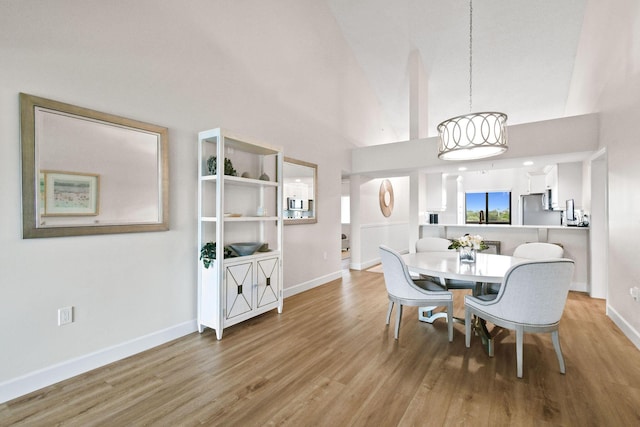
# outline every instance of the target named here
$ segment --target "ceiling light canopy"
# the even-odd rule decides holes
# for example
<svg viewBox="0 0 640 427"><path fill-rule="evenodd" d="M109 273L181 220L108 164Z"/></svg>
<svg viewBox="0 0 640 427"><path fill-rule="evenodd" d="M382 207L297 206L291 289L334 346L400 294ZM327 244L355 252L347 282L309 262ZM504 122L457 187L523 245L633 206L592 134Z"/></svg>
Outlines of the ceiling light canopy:
<svg viewBox="0 0 640 427"><path fill-rule="evenodd" d="M508 150L507 142L506 125L507 115L499 112L483 112L471 113L472 109L472 43L473 13L472 0L469 3L470 16L469 39L469 114L454 117L444 121L437 126L440 139L438 150L438 158L445 160L465 160L478 159L495 156L503 153Z"/></svg>

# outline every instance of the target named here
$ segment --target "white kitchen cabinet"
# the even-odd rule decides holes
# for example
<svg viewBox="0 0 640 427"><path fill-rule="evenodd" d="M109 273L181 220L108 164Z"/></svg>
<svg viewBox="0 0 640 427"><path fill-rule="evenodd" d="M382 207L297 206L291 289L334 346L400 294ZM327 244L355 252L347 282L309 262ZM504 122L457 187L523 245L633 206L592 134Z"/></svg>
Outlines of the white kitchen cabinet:
<svg viewBox="0 0 640 427"><path fill-rule="evenodd" d="M528 172L527 175L529 183L528 186L528 194L544 193L547 188L546 183L546 174L537 171L535 172Z"/></svg>
<svg viewBox="0 0 640 427"><path fill-rule="evenodd" d="M568 163L561 163L550 166L545 169L545 189L551 189L552 195L552 205L554 209L565 210L566 199L574 199L576 207L582 207L582 183L583 167L582 162L570 162Z"/></svg>
<svg viewBox="0 0 640 427"><path fill-rule="evenodd" d="M283 304L282 273L282 176L283 154L281 149L250 138L242 137L222 129L199 132L198 201L198 259L202 247L208 242L216 242L216 258L209 268L205 268L202 261L198 261L198 328L201 333L207 327L214 329L218 339L222 339L223 329L275 308L281 313ZM266 250L249 255L224 258L224 250L230 243L255 242L267 245ZM215 174L210 173L207 160L213 156L218 159ZM225 175L225 161L219 159L229 159L235 171L235 175Z"/></svg>

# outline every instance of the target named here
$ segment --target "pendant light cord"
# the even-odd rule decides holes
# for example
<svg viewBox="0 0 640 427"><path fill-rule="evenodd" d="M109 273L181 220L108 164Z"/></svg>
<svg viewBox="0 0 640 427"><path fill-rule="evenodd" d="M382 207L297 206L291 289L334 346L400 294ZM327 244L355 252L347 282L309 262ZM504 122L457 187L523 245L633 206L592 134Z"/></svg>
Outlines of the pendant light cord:
<svg viewBox="0 0 640 427"><path fill-rule="evenodd" d="M472 53L472 44L473 46L472 40L473 20L472 15L473 17L473 11L472 0L470 0L469 3L470 14L469 23L469 112L472 113Z"/></svg>

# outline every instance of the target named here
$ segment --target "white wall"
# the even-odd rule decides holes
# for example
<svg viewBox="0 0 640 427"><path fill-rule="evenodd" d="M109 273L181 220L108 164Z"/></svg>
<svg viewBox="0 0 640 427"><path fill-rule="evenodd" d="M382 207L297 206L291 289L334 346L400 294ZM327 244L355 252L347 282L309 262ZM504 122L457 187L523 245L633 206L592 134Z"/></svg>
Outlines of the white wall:
<svg viewBox="0 0 640 427"><path fill-rule="evenodd" d="M4 202L0 211L0 311L2 355L0 366L0 402L17 390L28 391L56 380L196 329L196 217L197 131L220 126L285 147L285 155L318 164L318 224L285 226L284 287L312 286L334 277L340 272L340 199L342 170L349 170L349 147L366 143L387 142L379 129L386 128L374 97L325 4L311 0L258 1L152 0L125 1L69 0L0 1L0 193ZM19 91L169 127L171 231L165 232L25 240L21 238L20 144L18 102ZM75 306L75 323L59 327L55 324L58 307Z"/></svg>
<svg viewBox="0 0 640 427"><path fill-rule="evenodd" d="M559 157L567 161L581 160L598 148L598 138L599 120L597 114L586 114L530 123L526 123L508 126L507 130L509 137L509 150L497 158L480 159L472 161L476 168L491 169L494 164L509 163L513 167L513 161L525 159L538 158L546 164L553 162ZM367 174L379 174L383 171L389 171L395 175L416 170L427 172L452 172L457 170L457 166L448 161L439 159L437 155L438 137L431 137L423 139L398 142L373 146L359 147L352 152L352 173Z"/></svg>
<svg viewBox="0 0 640 427"><path fill-rule="evenodd" d="M351 244L360 236L360 245L352 246L351 268L358 269L365 269L380 262L379 251L379 245L384 244L399 251L407 251L409 247L409 201L410 181L409 177L391 177L360 181L358 218L356 224L353 211L351 228L352 236ZM382 214L379 203L379 190L383 179L388 179L392 185L394 196L394 206L390 216L386 217ZM354 227L358 226L359 232L354 234ZM352 190L351 198L355 197Z"/></svg>
<svg viewBox="0 0 640 427"><path fill-rule="evenodd" d="M640 97L640 3L635 0L616 0L608 2L589 0L585 13L585 17L568 104L569 113L588 111L600 111L601 119L599 139L601 147L606 147L607 155L609 210L608 241L593 241L592 245L608 245L608 287L607 312L628 337L640 348L640 305L631 298L628 288L640 285L640 265L634 252L628 250L629 237L640 235L640 194L638 190L640 179L638 136L640 132Z"/></svg>
<svg viewBox="0 0 640 427"><path fill-rule="evenodd" d="M556 198L559 210L565 208L567 199L574 199L576 209L585 209L583 197L583 172L584 166L582 162L571 162L558 164L558 178L557 195L551 197Z"/></svg>

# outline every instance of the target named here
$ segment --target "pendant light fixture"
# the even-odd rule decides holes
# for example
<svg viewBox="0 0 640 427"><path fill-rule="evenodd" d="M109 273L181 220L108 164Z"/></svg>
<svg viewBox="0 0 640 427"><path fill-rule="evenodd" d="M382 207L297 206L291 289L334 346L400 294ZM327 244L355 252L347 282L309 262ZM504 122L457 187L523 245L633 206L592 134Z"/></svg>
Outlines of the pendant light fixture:
<svg viewBox="0 0 640 427"><path fill-rule="evenodd" d="M438 150L438 158L445 160L467 160L484 158L498 155L504 153L507 149L506 121L508 115L498 112L484 112L472 113L472 55L473 13L472 0L469 0L469 7L470 12L469 29L469 114L454 117L444 121L437 126L440 139Z"/></svg>

